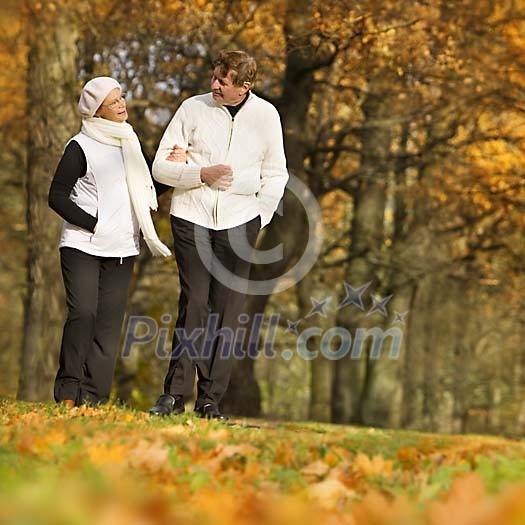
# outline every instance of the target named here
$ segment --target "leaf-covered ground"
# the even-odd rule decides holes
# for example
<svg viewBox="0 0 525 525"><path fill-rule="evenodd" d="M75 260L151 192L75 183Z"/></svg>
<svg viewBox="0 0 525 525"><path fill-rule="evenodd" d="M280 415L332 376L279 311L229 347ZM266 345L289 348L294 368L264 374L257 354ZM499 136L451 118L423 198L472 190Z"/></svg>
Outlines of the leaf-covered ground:
<svg viewBox="0 0 525 525"><path fill-rule="evenodd" d="M227 525L263 524L288 525L309 523L367 525L525 525L525 448L523 443L492 437L436 435L309 423L278 423L238 420L236 426L210 422L189 415L153 420L147 414L111 405L100 408L65 409L52 404L27 404L4 400L0 402L0 523L12 525L99 525L174 525L180 523Z"/></svg>

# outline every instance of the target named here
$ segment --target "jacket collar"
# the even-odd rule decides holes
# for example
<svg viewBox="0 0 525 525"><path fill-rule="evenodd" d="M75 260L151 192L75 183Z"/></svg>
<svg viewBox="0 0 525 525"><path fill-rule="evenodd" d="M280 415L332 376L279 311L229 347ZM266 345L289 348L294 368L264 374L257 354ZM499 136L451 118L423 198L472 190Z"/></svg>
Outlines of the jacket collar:
<svg viewBox="0 0 525 525"><path fill-rule="evenodd" d="M207 94L212 105L216 107L220 108L227 112L229 115L229 112L225 106L224 108L224 105L217 103L213 97L212 92L210 92ZM250 90L248 93L248 97L246 101L244 102L243 106L244 106L258 97Z"/></svg>

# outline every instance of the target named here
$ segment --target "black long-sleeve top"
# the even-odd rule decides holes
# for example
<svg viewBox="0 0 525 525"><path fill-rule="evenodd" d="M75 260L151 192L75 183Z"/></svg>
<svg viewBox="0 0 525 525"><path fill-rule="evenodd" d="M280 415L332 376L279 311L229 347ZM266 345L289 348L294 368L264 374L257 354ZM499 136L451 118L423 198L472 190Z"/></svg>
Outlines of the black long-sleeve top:
<svg viewBox="0 0 525 525"><path fill-rule="evenodd" d="M85 211L70 199L70 195L78 179L84 177L87 171L87 161L84 152L80 146L76 141L72 140L67 146L62 157L59 162L52 181L48 197L48 203L51 209L52 209L65 220L71 224L87 230L93 232L97 223L97 219ZM153 180L157 196L161 195L172 187L165 185ZM144 155L151 174L152 163L151 159Z"/></svg>

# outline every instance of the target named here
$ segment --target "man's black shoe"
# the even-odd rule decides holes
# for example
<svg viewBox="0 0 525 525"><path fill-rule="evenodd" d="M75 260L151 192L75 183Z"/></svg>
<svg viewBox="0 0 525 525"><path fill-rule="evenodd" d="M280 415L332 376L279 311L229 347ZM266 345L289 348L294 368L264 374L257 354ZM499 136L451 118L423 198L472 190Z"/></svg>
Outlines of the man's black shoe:
<svg viewBox="0 0 525 525"><path fill-rule="evenodd" d="M200 407L195 409L195 412L202 418L210 419L214 419L218 421L228 421L228 417L220 413L219 409L217 405L212 403L208 403Z"/></svg>
<svg viewBox="0 0 525 525"><path fill-rule="evenodd" d="M149 411L150 415L165 416L172 415L176 415L184 413L185 409L183 396L178 395L174 396L167 394L162 394L159 398L155 406L152 407Z"/></svg>

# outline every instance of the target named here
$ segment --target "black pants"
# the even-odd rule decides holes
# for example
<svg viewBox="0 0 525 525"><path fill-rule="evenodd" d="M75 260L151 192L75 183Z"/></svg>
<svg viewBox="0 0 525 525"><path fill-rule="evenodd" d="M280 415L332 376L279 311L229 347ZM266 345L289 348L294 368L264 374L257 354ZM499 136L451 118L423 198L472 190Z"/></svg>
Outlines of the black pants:
<svg viewBox="0 0 525 525"><path fill-rule="evenodd" d="M114 371L119 338L127 301L127 295L135 257L113 258L94 256L72 248L64 248L60 250L62 272L66 294L68 313L64 328L58 371L55 381L54 396L57 402L67 399L74 400L77 405L86 402L94 403L106 401L109 397Z"/></svg>
<svg viewBox="0 0 525 525"><path fill-rule="evenodd" d="M171 215L171 222L176 260L178 265L181 290L179 301L176 328L180 330L189 338L194 331L207 327L212 313L216 320L214 324L216 332L234 332L239 325L239 316L244 310L245 290L234 290L227 281L216 279L216 268L221 265L234 276L248 280L251 265L250 258L236 252L236 238L249 247L254 247L261 223L259 216L241 226L225 230L211 230ZM197 357L181 344L180 335L176 329L173 339L171 360L164 384L164 392L174 395L182 395L192 388L196 368L198 376L196 408L200 407L207 403L219 404L229 384L232 366L232 351L226 357L223 350L225 342L223 337L215 337L208 349L204 350L206 338L204 332L192 347L197 351Z"/></svg>

